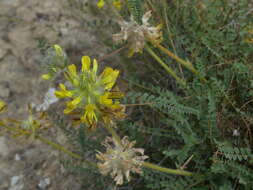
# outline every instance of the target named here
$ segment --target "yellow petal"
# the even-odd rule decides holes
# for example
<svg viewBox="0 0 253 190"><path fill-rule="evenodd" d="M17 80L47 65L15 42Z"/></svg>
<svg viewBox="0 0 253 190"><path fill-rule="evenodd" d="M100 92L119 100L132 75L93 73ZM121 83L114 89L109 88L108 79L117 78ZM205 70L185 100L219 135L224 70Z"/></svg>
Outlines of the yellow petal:
<svg viewBox="0 0 253 190"><path fill-rule="evenodd" d="M87 71L91 70L90 69L90 61L91 63L90 58L89 56L83 56L82 59L82 72Z"/></svg>
<svg viewBox="0 0 253 190"><path fill-rule="evenodd" d="M97 7L100 8L102 8L103 7L105 3L104 0L99 0L98 4L97 2Z"/></svg>
<svg viewBox="0 0 253 190"><path fill-rule="evenodd" d="M7 106L5 102L1 101L0 102L0 113L1 113L5 110Z"/></svg>
<svg viewBox="0 0 253 190"><path fill-rule="evenodd" d="M55 93L54 93L57 98L66 98L67 97L63 91L55 91Z"/></svg>
<svg viewBox="0 0 253 190"><path fill-rule="evenodd" d="M102 96L100 96L100 103L104 105L109 105L113 104L113 103L112 99L109 99L109 93L106 93Z"/></svg>
<svg viewBox="0 0 253 190"><path fill-rule="evenodd" d="M130 58L134 55L135 51L133 48L130 48L128 54L126 55Z"/></svg>
<svg viewBox="0 0 253 190"><path fill-rule="evenodd" d="M112 91L110 92L109 93L108 98L113 99L120 99L124 97L124 93L123 93L119 91Z"/></svg>
<svg viewBox="0 0 253 190"><path fill-rule="evenodd" d="M95 73L97 73L98 65L97 60L95 58L93 61L93 73L97 74Z"/></svg>
<svg viewBox="0 0 253 190"><path fill-rule="evenodd" d="M95 105L93 104L88 104L88 106L87 104L85 108L85 112L84 116L82 116L81 120L89 124L90 125L92 125L97 122L97 118L95 112L96 108L97 109Z"/></svg>
<svg viewBox="0 0 253 190"><path fill-rule="evenodd" d="M121 10L122 6L122 4L120 0L114 0L113 5L113 6L119 10Z"/></svg>
<svg viewBox="0 0 253 190"><path fill-rule="evenodd" d="M106 91L107 90L110 90L114 85L119 74L119 71L118 70L114 70L111 68L105 68L104 72L102 74L102 81L105 86Z"/></svg>
<svg viewBox="0 0 253 190"><path fill-rule="evenodd" d="M66 88L64 84L60 83L59 86L62 91L66 91Z"/></svg>
<svg viewBox="0 0 253 190"><path fill-rule="evenodd" d="M42 77L42 79L46 80L50 80L51 79L51 75L49 74L44 74L40 77Z"/></svg>
<svg viewBox="0 0 253 190"><path fill-rule="evenodd" d="M80 96L76 98L72 101L71 102L72 105L75 106L76 106L81 102L82 98Z"/></svg>
<svg viewBox="0 0 253 190"><path fill-rule="evenodd" d="M73 101L69 102L66 103L66 108L64 110L64 114L68 114L73 111L76 107L73 103Z"/></svg>
<svg viewBox="0 0 253 190"><path fill-rule="evenodd" d="M62 91L55 91L55 96L59 98L72 97L73 93L72 92L67 90L64 84L60 83L59 86L61 90Z"/></svg>
<svg viewBox="0 0 253 190"><path fill-rule="evenodd" d="M70 107L70 106L64 109L64 114L68 114L72 112L75 108L74 107Z"/></svg>
<svg viewBox="0 0 253 190"><path fill-rule="evenodd" d="M56 51L57 56L62 56L63 55L63 51L61 47L60 46L56 44L55 46L54 44L55 53Z"/></svg>
<svg viewBox="0 0 253 190"><path fill-rule="evenodd" d="M72 64L68 66L68 69L71 76L75 77L77 75L76 66L73 64Z"/></svg>

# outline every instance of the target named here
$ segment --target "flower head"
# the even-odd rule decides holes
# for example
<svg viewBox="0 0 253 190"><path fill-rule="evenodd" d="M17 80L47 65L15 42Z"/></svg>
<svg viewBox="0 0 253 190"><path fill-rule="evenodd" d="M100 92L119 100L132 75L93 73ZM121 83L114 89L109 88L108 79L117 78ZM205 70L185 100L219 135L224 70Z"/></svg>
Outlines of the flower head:
<svg viewBox="0 0 253 190"><path fill-rule="evenodd" d="M106 153L97 152L99 153L95 155L98 159L104 163L98 163L98 167L100 171L103 175L110 173L112 177L113 177L117 184L122 185L120 184L123 184L124 175L128 182L129 180L130 182L130 172L137 173L142 173L141 167L145 159L149 157L144 155L144 149L138 148L133 148L134 144L135 146L135 141L131 142L127 139L129 138L125 136L121 141L121 145L114 139L110 137L107 137L103 143L103 144L106 148Z"/></svg>
<svg viewBox="0 0 253 190"><path fill-rule="evenodd" d="M116 80L120 72L109 67L105 68L103 72L99 75L97 75L98 65L97 61L94 59L92 63L90 57L86 56L82 56L82 65L80 73L74 64L68 66L68 70L65 74L66 79L70 82L70 90L63 84L59 84L60 90L55 92L55 95L59 98L70 98L71 100L66 103L66 108L64 111L65 114L69 114L75 110L80 110L82 114L80 118L81 122L88 124L88 126L94 128L99 118L103 118L105 120L111 121L112 117L117 116L117 113L121 107L123 106L119 104L119 101L115 101L115 99L119 99L123 97L123 95L120 91L116 92L112 91L112 89L116 82ZM103 110L110 110L111 114L107 115L109 114Z"/></svg>
<svg viewBox="0 0 253 190"><path fill-rule="evenodd" d="M131 21L129 22L123 21L119 23L121 27L121 32L113 35L113 41L118 44L124 41L128 41L129 46L130 50L129 52L129 56L131 56L135 53L142 52L146 41L151 41L155 43L160 43L162 40L161 24L155 27L151 26L148 22L151 16L151 11L147 11L143 16L142 19L142 23L141 25L134 21L133 17L131 17Z"/></svg>
<svg viewBox="0 0 253 190"><path fill-rule="evenodd" d="M49 48L46 52L47 56L43 59L45 69L47 73L42 75L42 79L47 80L51 80L57 77L65 68L68 62L66 53L63 50L60 46L56 44L56 45L53 46L53 48Z"/></svg>

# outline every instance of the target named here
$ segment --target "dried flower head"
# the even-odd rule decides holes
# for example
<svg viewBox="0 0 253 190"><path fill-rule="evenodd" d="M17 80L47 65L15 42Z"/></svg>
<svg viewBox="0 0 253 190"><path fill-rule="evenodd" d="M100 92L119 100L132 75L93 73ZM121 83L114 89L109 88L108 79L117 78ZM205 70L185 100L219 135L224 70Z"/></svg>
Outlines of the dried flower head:
<svg viewBox="0 0 253 190"><path fill-rule="evenodd" d="M123 97L122 93L118 91L116 92L112 90L115 83L119 74L119 70L114 70L110 67L106 67L103 72L99 75L97 75L98 66L97 62L94 58L92 69L91 66L91 62L90 57L86 56L82 56L82 65L81 72L77 72L76 66L73 64L68 66L68 70L65 74L66 79L70 82L70 90L68 90L64 84L60 84L59 86L61 90L55 92L56 97L61 98L70 98L71 100L66 103L66 108L64 111L65 114L70 114L74 110L81 112L81 122L86 123L90 128L95 128L99 118L103 118L105 122L106 121L110 122L113 118L123 116L124 112L123 106L120 104L119 99Z"/></svg>
<svg viewBox="0 0 253 190"><path fill-rule="evenodd" d="M138 173L142 173L141 167L145 159L149 157L144 155L144 149L140 148L133 148L136 142L135 141L131 142L127 139L129 138L125 136L121 141L121 145L114 139L110 137L107 137L103 143L103 144L106 148L106 153L97 152L99 153L95 155L98 159L104 163L98 163L98 167L100 171L103 175L107 175L109 172L116 182L116 184L120 185L124 183L123 182L124 175L128 182L129 180L130 182L130 172Z"/></svg>
<svg viewBox="0 0 253 190"><path fill-rule="evenodd" d="M151 16L151 11L147 11L143 16L142 19L142 23L141 25L134 21L133 17L131 17L131 21L129 22L123 21L119 23L121 27L121 32L113 35L113 41L117 44L127 40L130 47L129 55L130 57L135 53L142 52L144 47L147 40L156 43L160 43L162 40L161 24L155 27L151 26L148 22Z"/></svg>

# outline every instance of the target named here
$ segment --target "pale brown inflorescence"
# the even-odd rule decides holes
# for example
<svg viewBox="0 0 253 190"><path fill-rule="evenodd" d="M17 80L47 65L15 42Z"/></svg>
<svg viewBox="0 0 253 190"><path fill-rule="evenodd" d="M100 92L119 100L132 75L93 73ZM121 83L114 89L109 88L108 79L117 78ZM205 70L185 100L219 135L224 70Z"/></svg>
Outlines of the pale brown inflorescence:
<svg viewBox="0 0 253 190"><path fill-rule="evenodd" d="M137 173L142 173L141 167L145 159L149 157L144 155L144 149L140 148L133 148L136 142L134 141L130 142L126 136L121 140L121 144L120 144L114 139L108 136L102 144L106 147L106 153L97 152L99 153L95 155L98 159L104 163L98 163L98 167L100 171L103 175L107 175L109 172L117 185L119 185L123 184L124 175L128 182L129 180L130 182L130 172Z"/></svg>
<svg viewBox="0 0 253 190"><path fill-rule="evenodd" d="M143 16L142 19L142 23L141 25L134 21L133 17L131 17L131 21L130 22L122 21L119 23L121 27L121 32L113 35L113 41L117 44L118 44L124 41L128 41L129 46L130 49L129 56L131 56L135 53L142 52L145 45L146 40L152 41L156 43L160 43L162 40L161 24L155 27L150 25L148 22L151 16L151 11L147 11Z"/></svg>

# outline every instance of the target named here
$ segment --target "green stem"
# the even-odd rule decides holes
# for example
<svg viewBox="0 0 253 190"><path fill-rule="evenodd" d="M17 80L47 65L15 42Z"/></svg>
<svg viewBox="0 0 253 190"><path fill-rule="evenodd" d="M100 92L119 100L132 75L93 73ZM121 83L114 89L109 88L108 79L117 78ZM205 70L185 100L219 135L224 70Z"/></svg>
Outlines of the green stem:
<svg viewBox="0 0 253 190"><path fill-rule="evenodd" d="M114 129L108 125L104 125L104 126L106 129L112 136L117 142L119 144L122 146L121 140L120 137L119 137Z"/></svg>
<svg viewBox="0 0 253 190"><path fill-rule="evenodd" d="M162 67L166 70L168 74L175 78L177 82L183 86L186 86L186 82L182 79L176 75L176 74L173 70L173 69L168 66L168 65L163 62L161 58L157 55L156 54L148 45L145 47L148 52Z"/></svg>
<svg viewBox="0 0 253 190"><path fill-rule="evenodd" d="M193 176L194 174L195 173L185 171L183 170L172 169L161 167L157 165L151 163L145 162L143 164L144 167L152 169L166 173L178 175L189 176Z"/></svg>
<svg viewBox="0 0 253 190"><path fill-rule="evenodd" d="M191 176L195 175L193 174L195 173L188 172L183 170L173 169L166 168L162 167L159 166L148 162L144 162L143 165L144 167L148 168L162 172L176 175ZM120 137L119 137L114 129L108 125L104 125L107 130L117 142L119 144L122 146L121 140Z"/></svg>
<svg viewBox="0 0 253 190"><path fill-rule="evenodd" d="M154 43L155 47L157 47L162 51L173 59L176 60L176 61L184 66L193 73L198 76L199 76L202 82L206 83L207 81L204 77L200 76L200 74L193 66L191 62L187 61L184 60L180 58L176 55L161 45L159 44L155 44Z"/></svg>

